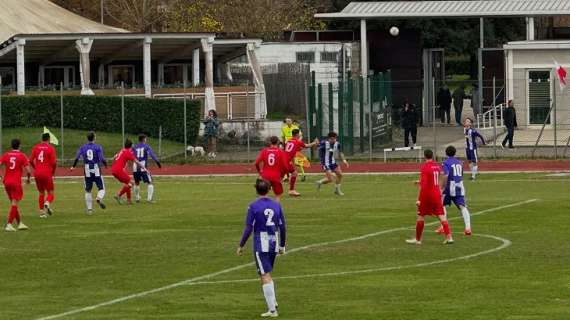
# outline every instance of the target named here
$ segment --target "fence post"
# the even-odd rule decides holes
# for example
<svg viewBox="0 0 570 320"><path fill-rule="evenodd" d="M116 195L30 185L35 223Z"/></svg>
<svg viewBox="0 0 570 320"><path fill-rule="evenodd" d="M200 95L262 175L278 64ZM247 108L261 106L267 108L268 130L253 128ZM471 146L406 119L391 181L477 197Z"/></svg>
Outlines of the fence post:
<svg viewBox="0 0 570 320"><path fill-rule="evenodd" d="M158 141L158 156L161 161L162 159L162 126L159 126Z"/></svg>
<svg viewBox="0 0 570 320"><path fill-rule="evenodd" d="M497 122L496 93L496 79L494 75L493 80L493 101L492 105L493 109L493 118L494 116L493 129L494 141L493 146L494 156L495 160L498 156L497 155Z"/></svg>
<svg viewBox="0 0 570 320"><path fill-rule="evenodd" d="M348 103L346 115L347 115L347 134L349 154L352 155L354 152L354 101L353 96L354 86L355 80L351 79L348 84L348 98L347 96Z"/></svg>
<svg viewBox="0 0 570 320"><path fill-rule="evenodd" d="M363 153L364 151L364 97L364 78L360 77L358 82L359 86L359 112L360 118L359 116L360 124L359 136L360 146L360 152Z"/></svg>
<svg viewBox="0 0 570 320"><path fill-rule="evenodd" d="M125 141L125 109L124 111L125 103L125 99L124 82L121 82L121 118L122 138L122 143L126 142Z"/></svg>
<svg viewBox="0 0 570 320"><path fill-rule="evenodd" d="M334 112L333 85L329 81L328 86L328 98L329 102L328 107L329 130L329 132L335 131L334 130Z"/></svg>
<svg viewBox="0 0 570 320"><path fill-rule="evenodd" d="M338 110L337 114L338 120L338 136L341 144L344 144L344 137L343 139L344 133L344 92L345 82L340 82L339 88L338 91Z"/></svg>
<svg viewBox="0 0 570 320"><path fill-rule="evenodd" d="M313 118L314 120L315 106L315 88L316 87L311 84L309 87L309 100L308 117L307 121L308 131L307 136L308 134L309 139L314 139L315 134L313 129L314 125Z"/></svg>
<svg viewBox="0 0 570 320"><path fill-rule="evenodd" d="M184 79L183 98L183 121L184 121L183 125L184 139L183 137L184 145L184 159L187 160L187 154L188 156L187 149L187 144L188 146L187 139L187 107L186 86L186 79Z"/></svg>
<svg viewBox="0 0 570 320"><path fill-rule="evenodd" d="M310 141L315 139L313 138L322 136L322 126L323 114L322 116L323 110L323 89L322 84L318 84L317 96L317 100L316 121L316 135L314 136L316 137L311 137Z"/></svg>
<svg viewBox="0 0 570 320"><path fill-rule="evenodd" d="M60 85L60 122L61 142L60 140L61 146L61 160L63 166L65 158L64 149L64 111L63 90L63 82L61 82Z"/></svg>

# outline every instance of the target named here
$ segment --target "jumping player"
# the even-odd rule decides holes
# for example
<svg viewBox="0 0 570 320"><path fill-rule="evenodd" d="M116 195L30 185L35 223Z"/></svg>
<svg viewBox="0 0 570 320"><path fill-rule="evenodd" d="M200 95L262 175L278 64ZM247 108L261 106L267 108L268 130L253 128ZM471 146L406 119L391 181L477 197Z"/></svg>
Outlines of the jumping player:
<svg viewBox="0 0 570 320"><path fill-rule="evenodd" d="M42 142L34 146L29 160L30 164L34 170L34 178L39 195L38 203L40 212L40 218L46 218L54 213L51 206L54 200L54 183L53 179L57 165L56 152L54 147L50 145L50 134L45 132L42 136Z"/></svg>
<svg viewBox="0 0 570 320"><path fill-rule="evenodd" d="M287 156L288 172L290 174L289 185L289 195L295 197L301 195L295 189L295 185L298 175L298 173L296 169L295 160L298 152L305 148L309 148L314 146L319 143L318 139L309 144L305 144L300 137L300 129L292 129L292 137L285 145L284 151Z"/></svg>
<svg viewBox="0 0 570 320"><path fill-rule="evenodd" d="M416 182L419 186L419 195L416 204L418 208L416 227L416 235L414 239L406 240L407 243L420 245L425 222L424 217L428 215L437 216L441 223L446 237L444 244L452 244L453 241L449 225L444 213L444 209L442 203L442 197L440 187L440 178L441 168L439 164L433 160L433 152L427 148L424 152L426 162L421 167L420 180Z"/></svg>
<svg viewBox="0 0 570 320"><path fill-rule="evenodd" d="M463 165L461 161L455 158L456 150L454 146L448 146L446 149L446 154L448 158L443 162L443 178L445 182L445 188L443 194L443 202L446 218L447 216L447 212L445 208L453 203L460 211L464 221L465 227L464 234L468 236L472 235L469 210L467 208L465 200L465 188L463 182ZM443 228L437 229L438 233L443 233Z"/></svg>
<svg viewBox="0 0 570 320"><path fill-rule="evenodd" d="M101 146L95 143L96 136L94 132L89 132L87 135L87 143L80 147L77 153L71 170L74 170L81 157L84 163L85 193L85 201L88 215L93 214L93 199L92 194L93 184L95 184L98 190L96 198L97 203L101 209L105 209L106 205L102 202L105 195L105 188L103 178L101 171L101 164L107 169L107 163L103 154L103 150Z"/></svg>
<svg viewBox="0 0 570 320"><path fill-rule="evenodd" d="M115 155L114 160L112 166L112 174L117 180L123 184L123 188L114 196L115 200L120 204L123 204L122 197L123 194L126 194L127 200L127 204L132 204L131 197L131 189L133 185L132 181L130 176L125 169L126 165L128 161L132 161L142 169L146 171L145 165L136 159L132 151L132 140L127 139L124 144L124 148Z"/></svg>
<svg viewBox="0 0 570 320"><path fill-rule="evenodd" d="M470 163L471 175L470 179L475 181L478 170L478 166L477 143L476 138L479 138L484 146L486 144L484 139L482 135L476 130L472 126L473 122L471 118L467 118L464 122L464 133L466 141L466 154L467 158Z"/></svg>
<svg viewBox="0 0 570 320"><path fill-rule="evenodd" d="M10 201L11 206L5 231L12 232L17 230L13 225L14 220L18 225L18 230L26 230L29 228L21 221L21 217L18 208L18 203L23 199L22 178L22 174L25 169L27 177L26 184L30 183L31 170L28 159L25 154L20 151L20 139L12 139L11 144L12 150L5 153L0 160L0 164L5 165L5 173L3 181L5 190Z"/></svg>
<svg viewBox="0 0 570 320"><path fill-rule="evenodd" d="M289 166L287 164L287 156L284 151L279 148L279 137L273 136L269 138L270 146L262 150L255 161L255 168L262 178L270 182L274 193L276 201L280 201L281 196L283 193L283 188L281 180L282 178L288 170ZM263 167L259 166L263 162Z"/></svg>
<svg viewBox="0 0 570 320"><path fill-rule="evenodd" d="M281 207L279 203L268 198L267 195L271 187L271 183L261 179L256 180L255 187L259 198L249 206L243 234L237 251L237 255L241 256L245 245L252 232L254 233L253 242L253 248L254 260L261 279L262 287L268 310L266 313L261 314L261 317L278 317L277 306L274 284L271 275L274 265L275 259L277 254L281 255L285 253L286 239L286 227L284 215Z"/></svg>
<svg viewBox="0 0 570 320"><path fill-rule="evenodd" d="M334 132L330 132L325 140L321 141L319 147L319 155L322 167L325 173L325 177L317 182L317 190L320 190L323 184L327 184L332 182L334 178L333 173L336 177L335 184L335 189L334 194L341 196L345 195L341 190L341 184L343 175L340 167L336 161L336 154L338 154L344 164L348 169L349 164L341 150L341 146L337 139L337 134Z"/></svg>
<svg viewBox="0 0 570 320"><path fill-rule="evenodd" d="M133 166L134 189L135 199L136 202L140 202L141 197L140 194L140 185L141 181L148 185L147 192L147 202L152 202L153 200L154 186L152 182L152 177L150 173L146 169L141 167L134 163ZM141 133L138 138L139 143L133 148L134 155L139 162L146 166L147 165L149 156L153 159L159 168L161 168L161 164L156 156L153 152L152 148L147 144L147 136Z"/></svg>

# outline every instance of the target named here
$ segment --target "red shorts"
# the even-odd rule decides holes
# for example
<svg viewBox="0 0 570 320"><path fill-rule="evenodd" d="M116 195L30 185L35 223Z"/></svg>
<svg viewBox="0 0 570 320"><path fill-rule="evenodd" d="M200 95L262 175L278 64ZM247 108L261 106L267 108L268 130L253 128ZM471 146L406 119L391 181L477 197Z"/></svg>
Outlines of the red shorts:
<svg viewBox="0 0 570 320"><path fill-rule="evenodd" d="M21 183L20 184L16 183L13 183L9 184L4 184L5 190L8 196L9 200L12 200L21 201L23 197L23 191Z"/></svg>
<svg viewBox="0 0 570 320"><path fill-rule="evenodd" d="M126 184L130 183L131 179L130 175L124 170L120 170L122 171L113 171L112 173L115 178L120 182L124 184Z"/></svg>
<svg viewBox="0 0 570 320"><path fill-rule="evenodd" d="M282 195L284 191L283 189L283 185L282 185L281 181L277 181L273 180L275 181L268 181L271 183L272 189L275 195L278 196Z"/></svg>
<svg viewBox="0 0 570 320"><path fill-rule="evenodd" d="M38 191L42 193L45 192L49 192L54 190L53 176L51 174L43 173L36 173L34 176L35 181L36 185Z"/></svg>
<svg viewBox="0 0 570 320"><path fill-rule="evenodd" d="M420 204L418 208L418 215L423 216L429 215L436 216L444 215L443 201L440 194L432 194L419 197Z"/></svg>

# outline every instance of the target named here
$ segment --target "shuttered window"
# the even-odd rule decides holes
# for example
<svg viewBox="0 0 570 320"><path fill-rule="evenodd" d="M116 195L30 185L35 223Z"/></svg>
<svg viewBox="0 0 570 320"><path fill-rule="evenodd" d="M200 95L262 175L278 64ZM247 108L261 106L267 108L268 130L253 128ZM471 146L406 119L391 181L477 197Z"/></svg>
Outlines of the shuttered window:
<svg viewBox="0 0 570 320"><path fill-rule="evenodd" d="M528 94L529 98L529 124L542 125L548 116L551 104L551 90L550 71L529 71L529 87L528 85L529 90ZM548 118L547 124L550 124L550 118Z"/></svg>

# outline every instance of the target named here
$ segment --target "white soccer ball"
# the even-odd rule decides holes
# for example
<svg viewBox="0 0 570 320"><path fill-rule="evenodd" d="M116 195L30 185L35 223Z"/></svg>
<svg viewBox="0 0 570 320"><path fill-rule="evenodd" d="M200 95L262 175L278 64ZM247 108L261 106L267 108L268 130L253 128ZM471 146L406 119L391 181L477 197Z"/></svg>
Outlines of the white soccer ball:
<svg viewBox="0 0 570 320"><path fill-rule="evenodd" d="M394 37L399 35L399 28L395 26L391 27L390 31L389 31L392 36L394 36Z"/></svg>

